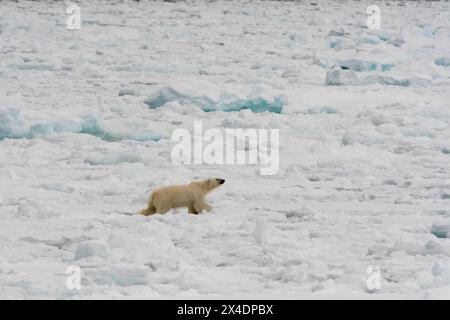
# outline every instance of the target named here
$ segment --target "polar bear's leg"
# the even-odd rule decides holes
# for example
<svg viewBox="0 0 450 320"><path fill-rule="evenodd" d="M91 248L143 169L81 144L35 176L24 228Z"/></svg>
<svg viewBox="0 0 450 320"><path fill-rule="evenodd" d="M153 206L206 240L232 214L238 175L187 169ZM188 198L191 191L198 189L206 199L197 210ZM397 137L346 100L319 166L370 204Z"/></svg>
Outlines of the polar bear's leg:
<svg viewBox="0 0 450 320"><path fill-rule="evenodd" d="M198 214L200 213L196 211L192 203L188 208L188 213L193 214Z"/></svg>
<svg viewBox="0 0 450 320"><path fill-rule="evenodd" d="M165 204L157 203L159 204L155 204L156 210L156 212L160 214L164 214L168 212L171 208L169 204Z"/></svg>
<svg viewBox="0 0 450 320"><path fill-rule="evenodd" d="M156 208L152 206L149 206L149 207L139 212L143 215L146 216L152 215L156 213Z"/></svg>
<svg viewBox="0 0 450 320"><path fill-rule="evenodd" d="M171 208L171 204L169 203L165 203L168 202L163 200L165 199L160 197L162 196L159 194L155 194L152 199L152 203L155 208L156 212L156 213L163 214L167 213Z"/></svg>
<svg viewBox="0 0 450 320"><path fill-rule="evenodd" d="M154 205L153 204L153 200L152 202L153 195L149 198L148 205L146 209L140 211L140 214L147 216L152 215L156 213L156 209Z"/></svg>
<svg viewBox="0 0 450 320"><path fill-rule="evenodd" d="M208 212L212 210L212 207L205 202L206 201L200 200L196 200L198 201L194 201L193 206L196 212L200 213L204 210L208 211Z"/></svg>
<svg viewBox="0 0 450 320"><path fill-rule="evenodd" d="M194 201L193 204L193 208L197 213L197 214L202 212L203 208L202 202L200 201Z"/></svg>

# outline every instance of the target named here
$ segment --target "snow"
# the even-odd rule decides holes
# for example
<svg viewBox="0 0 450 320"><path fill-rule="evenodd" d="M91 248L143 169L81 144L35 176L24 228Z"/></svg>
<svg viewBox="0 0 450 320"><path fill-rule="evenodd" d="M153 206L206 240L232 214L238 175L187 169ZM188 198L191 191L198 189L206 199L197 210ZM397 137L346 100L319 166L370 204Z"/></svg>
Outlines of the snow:
<svg viewBox="0 0 450 320"><path fill-rule="evenodd" d="M64 2L0 1L0 232L0 299L180 298L279 298L450 299L450 135L449 2L380 2L382 30L369 30L366 26L368 0L349 5L344 2L320 1L313 6L307 2L245 1L127 2L81 2L82 28L78 31L67 30ZM204 129L218 128L223 134L227 128L280 129L280 169L276 175L262 176L256 165L176 165L171 162L172 132L180 127L192 131L194 121L202 121ZM162 215L143 217L136 213L145 207L151 191L159 186L184 183L213 176L224 178L226 183L208 196L214 212L191 216L181 209ZM67 267L75 265L82 269L81 290L67 289ZM381 287L375 290L367 288L368 266L377 266L381 273Z"/></svg>

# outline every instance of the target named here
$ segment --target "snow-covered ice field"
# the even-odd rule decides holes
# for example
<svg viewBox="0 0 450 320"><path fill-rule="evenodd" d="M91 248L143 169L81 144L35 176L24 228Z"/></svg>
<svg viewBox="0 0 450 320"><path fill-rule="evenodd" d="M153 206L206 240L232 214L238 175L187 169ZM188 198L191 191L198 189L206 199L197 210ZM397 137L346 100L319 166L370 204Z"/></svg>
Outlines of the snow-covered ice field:
<svg viewBox="0 0 450 320"><path fill-rule="evenodd" d="M368 1L335 1L265 2L260 1L118 2L101 1L77 2L81 10L81 31L68 30L65 2L0 1L0 298L12 299L207 298L227 297L278 298L400 298L429 299L450 298L450 2L376 2L381 8L381 30L369 30L366 25ZM258 165L174 165L171 160L171 133L178 128L193 130L194 121L202 120L205 128L271 128L280 130L280 170L275 176L260 176ZM208 197L215 211L200 215L187 215L185 209L148 217L138 215L153 188L169 184L179 184L212 176L226 179L226 183ZM66 269L73 264L82 269L82 289L68 289ZM368 289L368 266L380 269L381 288Z"/></svg>

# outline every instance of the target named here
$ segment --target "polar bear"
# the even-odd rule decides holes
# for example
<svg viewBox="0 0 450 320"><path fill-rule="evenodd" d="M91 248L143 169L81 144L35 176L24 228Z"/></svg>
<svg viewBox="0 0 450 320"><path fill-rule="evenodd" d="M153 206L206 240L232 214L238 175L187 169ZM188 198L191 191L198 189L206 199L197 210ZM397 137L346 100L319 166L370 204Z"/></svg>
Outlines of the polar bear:
<svg viewBox="0 0 450 320"><path fill-rule="evenodd" d="M210 192L224 183L225 179L214 178L203 180L204 181L195 181L185 185L173 185L167 186L154 190L148 202L148 207L140 212L142 214L146 216L151 215L156 213L163 214L174 208L187 207L190 214L199 214L204 210L211 211L212 207L205 202L205 196Z"/></svg>

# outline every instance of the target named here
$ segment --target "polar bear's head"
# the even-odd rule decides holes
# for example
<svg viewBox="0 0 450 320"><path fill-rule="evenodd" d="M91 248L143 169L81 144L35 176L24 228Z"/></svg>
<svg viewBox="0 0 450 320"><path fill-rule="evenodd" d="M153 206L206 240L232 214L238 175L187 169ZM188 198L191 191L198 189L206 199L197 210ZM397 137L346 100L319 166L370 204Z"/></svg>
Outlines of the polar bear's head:
<svg viewBox="0 0 450 320"><path fill-rule="evenodd" d="M223 184L224 184L225 180L220 178L212 178L205 180L196 182L199 186L201 189L205 191L205 193L208 193Z"/></svg>

